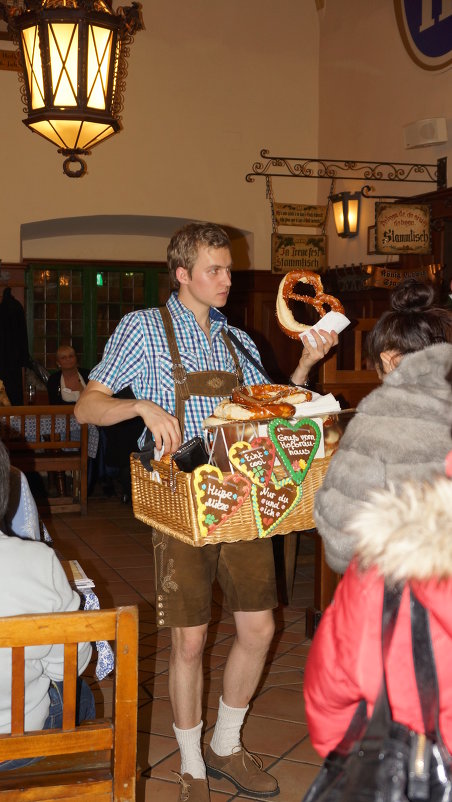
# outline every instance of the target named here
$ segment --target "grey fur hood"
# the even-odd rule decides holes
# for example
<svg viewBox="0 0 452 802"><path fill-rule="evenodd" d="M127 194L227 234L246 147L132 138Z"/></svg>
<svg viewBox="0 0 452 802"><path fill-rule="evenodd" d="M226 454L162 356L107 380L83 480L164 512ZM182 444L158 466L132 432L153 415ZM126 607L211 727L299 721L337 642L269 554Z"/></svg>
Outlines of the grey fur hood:
<svg viewBox="0 0 452 802"><path fill-rule="evenodd" d="M374 491L370 494L369 501L360 505L355 516L349 524L349 531L355 535L355 554L363 570L376 567L389 583L412 581L425 582L429 580L452 578L452 481L442 476L431 483L406 482L397 490L393 487L388 490Z"/></svg>
<svg viewBox="0 0 452 802"><path fill-rule="evenodd" d="M448 375L452 370L452 343L441 343L425 348L424 350L405 355L397 368L385 377L382 385L364 398L358 405L358 410L366 414L381 414L381 406L384 401L384 414L390 416L393 401L396 405L396 410L399 411L401 403L403 404L403 414L406 418L419 414L420 405L424 414L429 410L430 415L449 413L449 418L452 422L452 409L450 405L451 391Z"/></svg>
<svg viewBox="0 0 452 802"><path fill-rule="evenodd" d="M343 573L354 553L355 539L350 533L349 524L353 519L361 502L369 500L369 492L393 486L398 487L407 481L422 483L444 473L444 461L448 452L452 450L452 388L448 377L452 368L452 344L441 343L405 356L396 369L386 377L383 383L360 402L355 415L349 424L331 461L323 483L315 496L314 517L318 531L323 540L327 562L335 571Z"/></svg>

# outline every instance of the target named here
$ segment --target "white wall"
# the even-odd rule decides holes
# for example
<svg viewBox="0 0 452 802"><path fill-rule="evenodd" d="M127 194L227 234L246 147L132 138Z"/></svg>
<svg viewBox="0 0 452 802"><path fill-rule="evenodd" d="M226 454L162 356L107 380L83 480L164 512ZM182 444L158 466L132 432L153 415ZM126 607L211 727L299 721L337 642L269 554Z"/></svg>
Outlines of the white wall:
<svg viewBox="0 0 452 802"><path fill-rule="evenodd" d="M93 150L88 160L88 175L81 179L70 179L62 174L62 158L54 146L28 131L23 124L16 73L0 72L2 107L1 143L2 197L0 259L14 263L25 257L131 259L165 259L166 228L176 229L182 219L209 219L245 231L247 248L240 249L238 266L270 267L271 216L263 178L250 185L244 179L263 146L274 152L317 152L319 112L318 93L319 22L314 0L230 0L226 3L219 0L143 0L143 13L146 30L137 34L131 52L123 118L124 131ZM99 216L144 217L149 225L139 233L133 225L129 233L112 225L110 232L91 230L73 221L61 235L33 223ZM283 200L316 201L316 182L295 186L296 182L286 182ZM163 219L166 224L156 231L155 218Z"/></svg>
<svg viewBox="0 0 452 802"><path fill-rule="evenodd" d="M320 88L319 153L328 158L426 163L435 163L442 155L449 158L449 176L452 168L452 72L450 68L439 72L425 71L411 59L405 49L398 29L392 0L325 0L325 8L319 13L321 39L319 84ZM329 222L329 265L382 261L382 256L368 257L366 251L367 226L374 223L374 202L363 200L362 207L361 233L359 239L341 240L334 234L334 222ZM407 150L404 145L403 126L414 121L433 117L445 117L448 123L449 140L447 144ZM374 184L377 194L408 195L435 190L435 184L409 184L337 181L337 189L354 191L366 183ZM319 187L319 200L324 199L330 186Z"/></svg>

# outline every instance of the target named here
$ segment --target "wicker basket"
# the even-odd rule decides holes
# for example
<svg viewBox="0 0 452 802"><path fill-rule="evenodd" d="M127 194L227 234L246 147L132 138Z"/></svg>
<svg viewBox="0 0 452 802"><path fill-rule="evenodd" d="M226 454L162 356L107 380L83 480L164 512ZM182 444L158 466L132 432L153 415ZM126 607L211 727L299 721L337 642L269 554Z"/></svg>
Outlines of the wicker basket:
<svg viewBox="0 0 452 802"><path fill-rule="evenodd" d="M159 474L160 482L153 478L151 473L144 468L137 455L131 454L132 502L135 517L154 528L194 546L201 546L214 543L257 539L258 532L249 496L238 511L230 518L222 524L218 525L211 535L202 536L199 529L196 508L191 485L191 474L177 471L174 476L177 489L173 492L170 485L170 469L167 463L151 461L151 469ZM314 495L321 485L331 458L313 460L303 482L303 497L294 509L271 534L282 534L314 528L313 513ZM279 479L286 474L278 467L275 471Z"/></svg>

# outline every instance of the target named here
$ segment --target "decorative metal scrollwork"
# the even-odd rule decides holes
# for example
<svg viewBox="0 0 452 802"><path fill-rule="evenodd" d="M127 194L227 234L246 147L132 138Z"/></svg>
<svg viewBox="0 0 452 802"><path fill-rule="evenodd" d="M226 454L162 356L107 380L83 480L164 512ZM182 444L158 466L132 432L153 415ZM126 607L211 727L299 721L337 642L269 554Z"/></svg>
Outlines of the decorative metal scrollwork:
<svg viewBox="0 0 452 802"><path fill-rule="evenodd" d="M342 160L331 160L315 158L306 158L271 155L267 149L261 149L260 154L262 161L255 162L252 166L252 171L246 175L246 182L254 182L256 176L280 177L315 178L339 178L349 180L366 180L423 183L436 183L438 188L442 188L446 186L444 175L444 160L440 159L436 164L401 163L381 161L377 162Z"/></svg>

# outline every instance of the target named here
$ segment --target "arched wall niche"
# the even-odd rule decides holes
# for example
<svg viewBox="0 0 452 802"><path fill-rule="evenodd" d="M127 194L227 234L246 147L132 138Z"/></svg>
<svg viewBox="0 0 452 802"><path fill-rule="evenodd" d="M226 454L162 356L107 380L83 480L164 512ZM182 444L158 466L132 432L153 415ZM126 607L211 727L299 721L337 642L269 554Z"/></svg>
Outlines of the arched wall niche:
<svg viewBox="0 0 452 802"><path fill-rule="evenodd" d="M137 215L96 215L94 216L66 217L32 222L22 224L20 229L21 247L21 260L28 261L47 259L56 260L165 261L168 242L173 233L182 226L193 221L187 218ZM253 234L249 231L237 229L221 222L230 237L234 267L238 269L249 269L253 262Z"/></svg>

